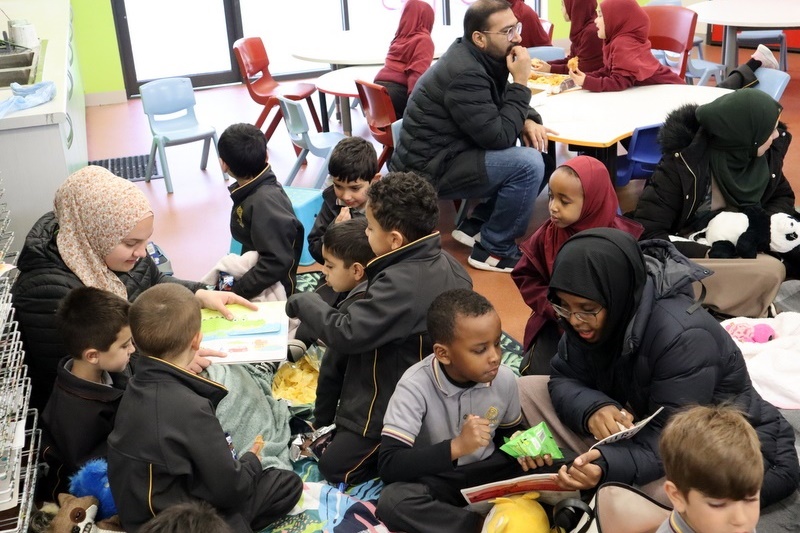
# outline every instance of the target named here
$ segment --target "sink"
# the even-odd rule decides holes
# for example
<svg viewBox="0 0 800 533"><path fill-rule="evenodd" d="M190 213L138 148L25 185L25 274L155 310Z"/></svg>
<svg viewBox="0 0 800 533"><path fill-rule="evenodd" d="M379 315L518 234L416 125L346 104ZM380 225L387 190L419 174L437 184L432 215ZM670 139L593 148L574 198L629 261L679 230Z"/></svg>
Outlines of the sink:
<svg viewBox="0 0 800 533"><path fill-rule="evenodd" d="M36 68L38 61L38 49L30 49L18 52L7 52L4 50L0 50L0 87L7 87L14 82L25 85L34 83L36 75Z"/></svg>

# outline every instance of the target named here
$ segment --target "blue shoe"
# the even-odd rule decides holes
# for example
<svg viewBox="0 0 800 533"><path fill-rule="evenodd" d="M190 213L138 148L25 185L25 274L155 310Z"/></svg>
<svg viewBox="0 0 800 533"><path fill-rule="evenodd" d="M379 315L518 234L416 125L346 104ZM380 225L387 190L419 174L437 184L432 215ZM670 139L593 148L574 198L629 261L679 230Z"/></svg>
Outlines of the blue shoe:
<svg viewBox="0 0 800 533"><path fill-rule="evenodd" d="M511 273L519 260L516 258L511 258L496 256L487 251L480 243L476 243L468 259L469 265L477 269L488 271L506 273Z"/></svg>

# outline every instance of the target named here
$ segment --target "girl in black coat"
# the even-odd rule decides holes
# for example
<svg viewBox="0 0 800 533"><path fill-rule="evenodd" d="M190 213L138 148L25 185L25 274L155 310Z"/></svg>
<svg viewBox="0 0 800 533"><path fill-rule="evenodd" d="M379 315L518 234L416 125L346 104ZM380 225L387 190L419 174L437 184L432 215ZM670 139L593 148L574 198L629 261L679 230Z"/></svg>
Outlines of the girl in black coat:
<svg viewBox="0 0 800 533"><path fill-rule="evenodd" d="M600 446L587 452L588 446L573 451L583 453L570 468L563 467L556 478L561 485L573 489L587 489L609 480L642 486L660 479L664 473L658 451L659 435L670 416L682 407L730 402L744 412L760 437L765 467L765 477L760 500L764 506L789 496L797 487L800 472L792 428L775 407L763 400L752 386L742 354L727 332L693 300L690 283L707 275L708 271L688 260L666 241L646 241L641 250L632 236L612 228L586 230L569 239L556 257L549 295L565 332L553 361L548 388L557 418L579 437L602 439L620 430L618 424L628 426L664 407L663 411L631 439ZM519 382L524 410L527 387L535 382L523 377Z"/></svg>

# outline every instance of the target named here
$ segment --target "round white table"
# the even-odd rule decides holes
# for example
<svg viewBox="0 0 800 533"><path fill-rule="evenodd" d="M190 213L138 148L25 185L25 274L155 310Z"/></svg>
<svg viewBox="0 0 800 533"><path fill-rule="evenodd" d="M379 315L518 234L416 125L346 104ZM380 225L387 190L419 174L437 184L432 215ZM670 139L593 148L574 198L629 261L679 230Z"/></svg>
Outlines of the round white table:
<svg viewBox="0 0 800 533"><path fill-rule="evenodd" d="M729 71L737 66L738 57L737 32L745 28L800 28L800 0L759 0L755 2L751 0L713 0L686 6L698 13L698 22L723 26L723 62Z"/></svg>
<svg viewBox="0 0 800 533"><path fill-rule="evenodd" d="M369 66L354 66L337 69L320 76L315 83L319 92L320 106L324 114L323 123L326 132L329 118L325 94L340 98L340 110L343 132L347 135L351 135L352 131L350 111L350 97L358 97L355 81L359 79L371 82L383 65L371 65Z"/></svg>

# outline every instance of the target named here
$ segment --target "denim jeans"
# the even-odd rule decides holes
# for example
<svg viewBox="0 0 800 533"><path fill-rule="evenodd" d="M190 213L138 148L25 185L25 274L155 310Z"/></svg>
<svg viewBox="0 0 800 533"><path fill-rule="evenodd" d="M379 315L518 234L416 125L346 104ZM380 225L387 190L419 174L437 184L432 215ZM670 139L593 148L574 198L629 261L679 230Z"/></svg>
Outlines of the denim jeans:
<svg viewBox="0 0 800 533"><path fill-rule="evenodd" d="M486 151L485 166L488 179L486 183L480 185L457 190L446 197L451 199L466 198L489 198L487 204L477 207L477 211L492 205L491 212L481 228L481 245L494 255L510 258L520 258L520 252L514 239L525 235L534 204L539 192L544 173L544 165L541 153L532 148L515 146L506 149Z"/></svg>

